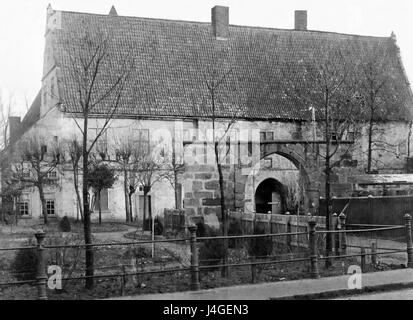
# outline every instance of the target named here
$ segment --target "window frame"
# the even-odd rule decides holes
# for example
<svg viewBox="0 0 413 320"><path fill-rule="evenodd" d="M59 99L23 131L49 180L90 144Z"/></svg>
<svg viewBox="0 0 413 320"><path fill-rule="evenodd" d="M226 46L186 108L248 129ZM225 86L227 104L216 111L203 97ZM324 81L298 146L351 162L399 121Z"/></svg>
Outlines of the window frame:
<svg viewBox="0 0 413 320"><path fill-rule="evenodd" d="M139 150L143 150L143 145L146 144L148 145L146 146L145 147L148 155L150 152L150 130L148 129L144 129L138 128L140 129L133 129L133 135L132 133L133 141L131 141L135 144L138 144L138 148ZM146 133L145 139L143 139L143 133Z"/></svg>
<svg viewBox="0 0 413 320"><path fill-rule="evenodd" d="M46 213L48 217L53 217L57 215L56 202L56 200L54 199L46 199ZM53 212L54 212L53 214L49 213L49 202L53 202Z"/></svg>
<svg viewBox="0 0 413 320"><path fill-rule="evenodd" d="M24 199L18 202L18 208L19 216L22 218L30 218L31 216L30 208L30 204L29 200ZM25 205L24 212L27 212L27 214L22 214L22 205Z"/></svg>

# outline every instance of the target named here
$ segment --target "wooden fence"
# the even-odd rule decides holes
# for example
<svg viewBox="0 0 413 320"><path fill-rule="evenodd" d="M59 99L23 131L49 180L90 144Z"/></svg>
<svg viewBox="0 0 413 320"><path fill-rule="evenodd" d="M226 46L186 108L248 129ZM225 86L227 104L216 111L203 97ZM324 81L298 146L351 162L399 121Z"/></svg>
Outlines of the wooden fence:
<svg viewBox="0 0 413 320"><path fill-rule="evenodd" d="M293 247L308 247L308 234L293 235L295 234L304 233L308 233L308 223L310 219L314 219L317 223L317 230L325 230L325 217L298 216L292 215L268 214L233 212L229 212L229 224L238 222L241 227L241 235L254 235L254 230L258 229L267 234L276 234L287 233L291 234L290 236L274 238L274 242L279 243L283 243ZM334 217L332 224L335 230L338 222L338 218Z"/></svg>
<svg viewBox="0 0 413 320"><path fill-rule="evenodd" d="M308 248L308 235L304 234L309 232L308 223L310 219L317 221L317 230L325 230L326 221L325 217L319 216L304 216L273 214L247 213L236 211L228 211L228 217L231 235L253 235L256 229L260 230L266 234L273 234L288 233L292 236L274 238L274 242L287 244L288 247L297 247ZM164 228L164 232L173 231L184 232L188 223L183 210L173 210L165 209L163 220ZM339 225L339 220L337 216L333 216L331 220L331 230L337 230ZM231 225L238 222L240 227L240 232L231 232ZM203 223L203 217L197 217L190 219L191 223ZM333 248L336 244L336 240L333 236L332 243Z"/></svg>
<svg viewBox="0 0 413 320"><path fill-rule="evenodd" d="M164 214L163 221L164 231L179 231L177 232L185 231L186 224L185 215L185 211L183 210L165 209Z"/></svg>

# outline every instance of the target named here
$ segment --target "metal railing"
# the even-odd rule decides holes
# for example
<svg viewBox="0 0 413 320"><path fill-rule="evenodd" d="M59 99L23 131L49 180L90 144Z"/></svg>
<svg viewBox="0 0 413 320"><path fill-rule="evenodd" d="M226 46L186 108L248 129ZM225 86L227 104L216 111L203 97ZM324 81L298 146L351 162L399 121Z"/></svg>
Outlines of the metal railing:
<svg viewBox="0 0 413 320"><path fill-rule="evenodd" d="M44 245L46 234L43 232L34 234L38 245L28 247L0 248L0 251L23 250L36 250L37 257L36 274L35 280L0 283L0 286L11 285L33 284L37 285L37 298L41 300L47 300L47 282L45 250L51 249L74 248L85 248L92 247L96 248L143 244L172 242L177 243L189 243L190 251L190 266L177 268L132 272L97 274L90 276L76 276L63 278L62 281L77 280L83 280L89 278L114 278L154 274L182 272L190 272L190 280L189 288L193 290L200 290L201 286L200 279L200 271L225 267L230 268L263 265L271 265L288 263L309 262L309 272L312 278L320 278L319 261L329 259L340 259L361 257L361 269L365 270L365 260L367 256L371 256L373 262L377 260L377 256L395 253L407 253L407 267L413 268L412 220L411 215L405 214L405 226L387 226L379 228L372 228L357 230L346 230L345 215L339 215L341 229L330 231L323 230L317 231L316 227L317 223L315 219L311 219L308 223L308 232L268 234L242 235L238 236L196 237L197 226L192 225L187 228L191 237L185 238L136 241L130 242L85 244L71 245ZM255 239L298 236L307 234L308 240L308 245L306 249L306 257L300 258L275 260L270 257L263 261L252 261L237 263L231 263L200 266L199 253L199 243L210 240ZM400 250L387 249L372 247L371 253L367 253L364 247L361 247L360 253L353 254L348 252L347 234L363 234L367 232L379 232L404 228L406 239L406 249ZM339 238L336 254L330 254L326 256L319 256L317 244L317 235L332 234Z"/></svg>

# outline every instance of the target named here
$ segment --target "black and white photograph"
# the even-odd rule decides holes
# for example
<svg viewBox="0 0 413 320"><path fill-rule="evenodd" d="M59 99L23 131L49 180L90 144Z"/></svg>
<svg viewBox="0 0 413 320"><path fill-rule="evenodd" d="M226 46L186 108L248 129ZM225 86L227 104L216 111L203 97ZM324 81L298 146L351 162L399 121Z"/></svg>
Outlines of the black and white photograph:
<svg viewBox="0 0 413 320"><path fill-rule="evenodd" d="M152 310L154 319L250 318L259 313L259 300L274 309L285 300L413 300L413 93L409 79L413 79L413 2L407 0L287 1L255 0L144 0L1 0L0 17L0 305L7 300L96 300L159 303Z"/></svg>

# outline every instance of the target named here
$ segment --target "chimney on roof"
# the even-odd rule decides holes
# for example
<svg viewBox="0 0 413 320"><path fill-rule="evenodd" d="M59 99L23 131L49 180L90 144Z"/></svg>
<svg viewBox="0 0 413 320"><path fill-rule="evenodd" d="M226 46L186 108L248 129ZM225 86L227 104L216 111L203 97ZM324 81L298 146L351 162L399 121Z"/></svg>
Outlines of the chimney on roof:
<svg viewBox="0 0 413 320"><path fill-rule="evenodd" d="M306 31L307 29L307 11L305 10L296 10L295 13L295 30Z"/></svg>
<svg viewBox="0 0 413 320"><path fill-rule="evenodd" d="M9 142L11 143L15 142L17 138L17 134L20 128L21 120L21 118L19 117L10 116L9 119Z"/></svg>
<svg viewBox="0 0 413 320"><path fill-rule="evenodd" d="M109 16L118 16L116 9L114 5L113 4L109 13Z"/></svg>
<svg viewBox="0 0 413 320"><path fill-rule="evenodd" d="M229 7L221 6L216 6L212 8L212 28L213 34L216 38L218 40L227 40L229 35Z"/></svg>

